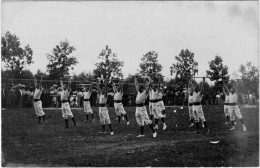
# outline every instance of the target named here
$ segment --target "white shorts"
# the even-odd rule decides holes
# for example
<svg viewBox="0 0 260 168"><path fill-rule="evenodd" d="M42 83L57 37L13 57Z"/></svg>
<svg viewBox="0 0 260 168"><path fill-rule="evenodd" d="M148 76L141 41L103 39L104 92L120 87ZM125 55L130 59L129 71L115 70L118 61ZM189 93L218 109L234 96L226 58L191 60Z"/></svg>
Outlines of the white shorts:
<svg viewBox="0 0 260 168"><path fill-rule="evenodd" d="M87 114L93 114L93 111L90 106L90 102L88 101L84 101L83 104L84 108L84 112Z"/></svg>
<svg viewBox="0 0 260 168"><path fill-rule="evenodd" d="M194 117L193 106L188 106L190 119L193 119Z"/></svg>
<svg viewBox="0 0 260 168"><path fill-rule="evenodd" d="M69 116L71 118L74 117L72 112L71 111L70 106L68 102L64 102L66 103L62 103L62 116L64 119L68 119Z"/></svg>
<svg viewBox="0 0 260 168"><path fill-rule="evenodd" d="M202 105L193 105L193 109L195 122L199 122L199 119L203 120L202 121L202 122L206 121L204 115L202 107Z"/></svg>
<svg viewBox="0 0 260 168"><path fill-rule="evenodd" d="M235 116L237 116L238 119L242 119L242 116L239 108L236 104L235 106L229 106L229 110L230 120L233 121L235 120Z"/></svg>
<svg viewBox="0 0 260 168"><path fill-rule="evenodd" d="M42 104L41 99L40 101L34 102L35 114L36 112L37 117L45 115L45 114L42 108Z"/></svg>
<svg viewBox="0 0 260 168"><path fill-rule="evenodd" d="M140 107L136 107L135 117L136 117L137 124L140 126L144 126L145 124L147 125L152 123L153 122L149 119L146 108L147 107L144 106Z"/></svg>
<svg viewBox="0 0 260 168"><path fill-rule="evenodd" d="M225 116L230 116L229 111L229 105L224 105L224 112Z"/></svg>
<svg viewBox="0 0 260 168"><path fill-rule="evenodd" d="M100 121L102 125L106 124L110 124L111 123L110 118L109 116L107 107L99 107L99 113Z"/></svg>
<svg viewBox="0 0 260 168"><path fill-rule="evenodd" d="M160 102L155 102L157 103L153 103L152 110L152 114L153 114L155 119L159 119L164 117L163 116L161 112L161 108L160 104L161 106Z"/></svg>
<svg viewBox="0 0 260 168"><path fill-rule="evenodd" d="M152 115L153 115L153 109L152 111L153 107L153 103L151 102L149 102L149 114Z"/></svg>
<svg viewBox="0 0 260 168"><path fill-rule="evenodd" d="M164 102L162 101L163 100L159 101L160 105L161 111L165 110Z"/></svg>
<svg viewBox="0 0 260 168"><path fill-rule="evenodd" d="M122 103L114 103L115 111L118 117L119 116L122 114L125 115L126 113L126 111L125 111Z"/></svg>

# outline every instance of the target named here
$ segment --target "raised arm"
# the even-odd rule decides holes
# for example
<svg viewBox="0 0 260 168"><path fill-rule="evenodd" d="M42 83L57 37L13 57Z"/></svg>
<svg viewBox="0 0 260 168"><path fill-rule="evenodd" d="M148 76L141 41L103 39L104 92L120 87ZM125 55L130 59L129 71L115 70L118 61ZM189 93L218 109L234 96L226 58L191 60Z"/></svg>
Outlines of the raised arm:
<svg viewBox="0 0 260 168"><path fill-rule="evenodd" d="M149 89L151 84L151 80L150 75L148 78L149 82L148 80L148 85L146 86L146 90L145 90L147 94L149 91Z"/></svg>
<svg viewBox="0 0 260 168"><path fill-rule="evenodd" d="M60 84L63 90L63 82L61 78L60 80Z"/></svg>
<svg viewBox="0 0 260 168"><path fill-rule="evenodd" d="M225 96L227 94L224 87L224 85L223 83L222 91L224 94Z"/></svg>
<svg viewBox="0 0 260 168"><path fill-rule="evenodd" d="M105 96L107 99L107 81L106 79L104 83L105 87Z"/></svg>
<svg viewBox="0 0 260 168"><path fill-rule="evenodd" d="M204 92L204 87L205 77L203 77L203 79L200 90L201 96Z"/></svg>
<svg viewBox="0 0 260 168"><path fill-rule="evenodd" d="M188 88L188 94L191 90L190 81L189 79Z"/></svg>
<svg viewBox="0 0 260 168"><path fill-rule="evenodd" d="M224 92L225 90L227 94L229 94L229 90L224 82L223 81L223 86Z"/></svg>
<svg viewBox="0 0 260 168"><path fill-rule="evenodd" d="M114 87L116 87L114 82L112 82L112 86L114 94L116 92L116 88Z"/></svg>
<svg viewBox="0 0 260 168"><path fill-rule="evenodd" d="M239 80L240 79L237 79L234 90L235 90L235 93L237 93L237 84Z"/></svg>
<svg viewBox="0 0 260 168"><path fill-rule="evenodd" d="M137 76L135 76L135 85L137 93L139 90L139 88L137 80Z"/></svg>
<svg viewBox="0 0 260 168"><path fill-rule="evenodd" d="M161 92L161 87L160 89L161 83L160 79L159 78L158 87L158 91Z"/></svg>
<svg viewBox="0 0 260 168"><path fill-rule="evenodd" d="M69 78L68 87L68 92L72 91L71 90L71 78Z"/></svg>
<svg viewBox="0 0 260 168"><path fill-rule="evenodd" d="M81 81L82 89L85 88L83 81Z"/></svg>
<svg viewBox="0 0 260 168"><path fill-rule="evenodd" d="M40 90L43 90L42 83L42 77L41 75L40 86Z"/></svg>
<svg viewBox="0 0 260 168"><path fill-rule="evenodd" d="M191 91L193 91L193 87L191 79L190 80L188 85Z"/></svg>
<svg viewBox="0 0 260 168"><path fill-rule="evenodd" d="M204 83L202 83L201 90L201 95L204 94Z"/></svg>
<svg viewBox="0 0 260 168"><path fill-rule="evenodd" d="M37 84L37 80L35 76L34 79L34 85L36 89Z"/></svg>
<svg viewBox="0 0 260 168"><path fill-rule="evenodd" d="M123 92L123 83L121 82L119 86L121 91L122 94Z"/></svg>
<svg viewBox="0 0 260 168"><path fill-rule="evenodd" d="M93 84L92 82L89 89L89 93L92 93L93 85Z"/></svg>
<svg viewBox="0 0 260 168"><path fill-rule="evenodd" d="M99 83L98 79L97 81L97 88L99 93L101 93Z"/></svg>

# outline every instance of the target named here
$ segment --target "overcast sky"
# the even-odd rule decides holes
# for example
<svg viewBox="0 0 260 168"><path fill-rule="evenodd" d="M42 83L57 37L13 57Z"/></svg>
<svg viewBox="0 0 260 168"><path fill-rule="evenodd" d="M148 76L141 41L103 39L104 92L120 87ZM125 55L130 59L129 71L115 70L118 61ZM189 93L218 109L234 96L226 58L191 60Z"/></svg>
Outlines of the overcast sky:
<svg viewBox="0 0 260 168"><path fill-rule="evenodd" d="M111 2L100 1L78 2L21 2L2 2L2 36L7 31L14 33L19 37L23 47L28 43L34 52L33 57L35 63L28 68L34 73L39 69L45 72L48 62L46 54L51 52L54 47L62 40L67 39L77 48L74 54L77 58L79 62L73 71L77 74L83 71L92 71L94 67L94 63L98 62L98 55L103 48L107 45L117 54L119 59L124 61L123 73L126 77L129 73L133 74L137 71L140 60L145 53L152 50L157 51L159 55L158 58L163 67L162 73L166 76L170 76L170 68L171 64L176 62L174 56L179 54L182 49L190 49L195 55L195 59L199 64L199 75L205 75L208 68L208 62L218 55L222 57L225 65L229 66L229 75L238 69L240 64L244 64L248 61L252 61L254 65L258 65L258 15L259 10L258 1L216 2L207 2L199 1L195 2L179 1L175 2L171 1L165 1L161 2L151 1L145 2L135 1L121 2L117 1Z"/></svg>

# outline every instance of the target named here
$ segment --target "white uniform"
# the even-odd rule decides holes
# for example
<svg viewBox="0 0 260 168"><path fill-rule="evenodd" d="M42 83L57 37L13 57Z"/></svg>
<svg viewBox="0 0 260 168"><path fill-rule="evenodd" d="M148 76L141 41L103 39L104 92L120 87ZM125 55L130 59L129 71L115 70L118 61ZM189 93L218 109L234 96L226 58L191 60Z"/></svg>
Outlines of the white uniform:
<svg viewBox="0 0 260 168"><path fill-rule="evenodd" d="M202 107L202 105L194 105L197 103L201 103L202 97L202 96L199 91L197 94L196 92L193 92L193 109L195 122L199 122L199 117L202 121L202 122L206 121L204 115Z"/></svg>
<svg viewBox="0 0 260 168"><path fill-rule="evenodd" d="M189 110L189 114L191 120L192 119L194 118L193 105L193 96L189 95L188 97L188 101L189 107L188 105Z"/></svg>
<svg viewBox="0 0 260 168"><path fill-rule="evenodd" d="M110 118L109 116L107 107L99 107L99 113L100 121L102 125L106 124L110 124L111 123ZM106 97L105 99L105 95L100 94L99 99L99 104L105 104L107 99Z"/></svg>
<svg viewBox="0 0 260 168"><path fill-rule="evenodd" d="M149 119L145 105L144 106L138 107L136 107L136 111L135 113L137 124L140 126L145 126L143 125L147 124L145 125L150 124L153 122ZM141 93L139 91L136 98L136 104L144 104L147 97L146 91L145 91Z"/></svg>
<svg viewBox="0 0 260 168"><path fill-rule="evenodd" d="M83 104L84 108L84 112L87 114L93 114L93 110L91 108L89 99L90 99L91 94L88 90L88 92L84 91L86 92L83 92L84 100Z"/></svg>
<svg viewBox="0 0 260 168"><path fill-rule="evenodd" d="M225 94L225 98L224 111L225 116L230 116L229 111L229 95Z"/></svg>
<svg viewBox="0 0 260 168"><path fill-rule="evenodd" d="M163 117L162 112L161 114L161 109L160 105L161 105L159 101L155 102L153 102L152 105L152 114L153 114L155 119L159 119ZM159 90L155 91L152 89L151 93L153 101L154 100L158 100L159 98Z"/></svg>
<svg viewBox="0 0 260 168"><path fill-rule="evenodd" d="M153 115L152 110L153 112L152 108L153 110L153 103L150 101L153 101L152 94L152 90L153 89L149 90L149 114L152 115Z"/></svg>
<svg viewBox="0 0 260 168"><path fill-rule="evenodd" d="M159 100L161 111L165 110L165 108L163 100L162 101L163 93L161 92L159 92L159 96L160 102Z"/></svg>
<svg viewBox="0 0 260 168"><path fill-rule="evenodd" d="M62 102L62 116L64 119L68 119L69 116L70 118L74 117L72 111L71 113L70 104L68 102L69 93L68 90L62 90L64 91L60 92L61 97L61 101L66 101L67 99L67 102Z"/></svg>
<svg viewBox="0 0 260 168"><path fill-rule="evenodd" d="M236 105L238 96L237 95L236 93L232 94L231 92L229 95L229 101L230 105L229 108L230 120L233 121L235 120L235 115L239 118L237 119L242 119L242 117L239 107Z"/></svg>
<svg viewBox="0 0 260 168"><path fill-rule="evenodd" d="M37 89L37 87L34 93L34 101L35 99L34 104L35 112L37 116L37 117L44 116L45 114L42 108L42 101L40 99L42 92L42 90L41 89ZM36 101L37 100L39 101Z"/></svg>
<svg viewBox="0 0 260 168"><path fill-rule="evenodd" d="M118 117L119 116L122 114L125 115L126 113L126 111L124 109L122 102L117 103L119 102L114 102L115 111ZM123 93L121 92L116 92L114 95L114 101L122 101Z"/></svg>

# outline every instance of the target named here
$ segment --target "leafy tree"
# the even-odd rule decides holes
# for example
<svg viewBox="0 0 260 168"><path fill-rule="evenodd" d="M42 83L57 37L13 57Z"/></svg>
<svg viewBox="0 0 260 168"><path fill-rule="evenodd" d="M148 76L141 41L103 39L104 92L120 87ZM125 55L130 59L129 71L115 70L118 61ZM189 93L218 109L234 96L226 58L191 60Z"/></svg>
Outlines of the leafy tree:
<svg viewBox="0 0 260 168"><path fill-rule="evenodd" d="M33 73L31 71L27 69L23 70L19 73L13 73L12 70L6 69L8 70L3 70L2 68L1 72L2 78L7 79L5 78L10 79L12 78L17 79L33 79Z"/></svg>
<svg viewBox="0 0 260 168"><path fill-rule="evenodd" d="M2 84L3 84L7 87L5 88L11 89L9 88L13 85L11 84L26 84L24 85L29 86L33 84L33 80L29 81L28 80L24 81L25 80L18 80L21 79L33 79L33 73L29 70L25 69L23 70L19 73L15 73L15 74L10 70L9 69L5 70L1 69L1 78L2 76L1 80Z"/></svg>
<svg viewBox="0 0 260 168"><path fill-rule="evenodd" d="M122 72L122 68L124 64L123 61L118 60L117 55L114 53L112 53L112 50L108 48L108 46L107 45L105 50L104 48L99 55L98 57L100 61L100 62L95 64L96 68L93 71L94 76L99 77L101 77L102 74L104 79L109 79L111 76L115 78L122 78L123 76Z"/></svg>
<svg viewBox="0 0 260 168"><path fill-rule="evenodd" d="M135 75L128 74L128 76L125 80L125 83L134 83L135 81Z"/></svg>
<svg viewBox="0 0 260 168"><path fill-rule="evenodd" d="M94 76L92 72L91 71L87 72L82 72L77 76L85 78L86 79L93 78Z"/></svg>
<svg viewBox="0 0 260 168"><path fill-rule="evenodd" d="M59 45L55 45L57 46L52 50L52 54L47 54L47 59L49 60L49 64L47 66L47 71L48 69L50 79L57 79L64 76L69 74L69 70L71 69L73 70L75 65L78 63L76 57L70 55L76 50L75 47L70 45L68 40L64 40L66 41L61 41Z"/></svg>
<svg viewBox="0 0 260 168"><path fill-rule="evenodd" d="M15 76L12 72L12 71L8 69L4 70L2 67L1 72L1 77L2 79L9 78L15 78Z"/></svg>
<svg viewBox="0 0 260 168"><path fill-rule="evenodd" d="M48 78L48 74L44 72L43 72L39 69L38 69L35 75L38 76L43 76L43 79L47 79Z"/></svg>
<svg viewBox="0 0 260 168"><path fill-rule="evenodd" d="M258 90L259 79L259 75L258 68L254 66L253 66L251 62L248 62L244 65L240 65L239 72L241 72L242 76L241 75L242 92L247 93L256 93L254 94L258 95Z"/></svg>
<svg viewBox="0 0 260 168"><path fill-rule="evenodd" d="M205 82L201 81L197 84L195 85L200 86L201 86L203 82L203 86L204 92L210 92L210 88L211 89L209 84L206 80Z"/></svg>
<svg viewBox="0 0 260 168"><path fill-rule="evenodd" d="M167 81L167 85L166 85L169 91L170 90L178 91L183 89L183 86L182 88L177 84L176 79L174 79L170 80L168 83Z"/></svg>
<svg viewBox="0 0 260 168"><path fill-rule="evenodd" d="M84 71L82 72L78 75L77 76L74 72L73 77L73 79L78 81L82 81L82 78L86 79L90 79L94 78L94 76L91 71L87 72Z"/></svg>
<svg viewBox="0 0 260 168"><path fill-rule="evenodd" d="M209 68L211 69L206 71L207 75L210 79L211 81L215 81L214 87L213 88L216 93L220 91L221 93L223 85L223 81L227 84L229 80L230 76L228 74L228 67L225 65L223 65L223 61L221 57L219 56L215 56L215 59L210 61L209 64Z"/></svg>
<svg viewBox="0 0 260 168"><path fill-rule="evenodd" d="M26 70L21 71L21 76L20 74L21 78L22 79L33 79L33 74L30 70L26 69Z"/></svg>
<svg viewBox="0 0 260 168"><path fill-rule="evenodd" d="M135 76L137 74L127 74L129 75L125 78L123 87L124 93L131 94L135 93L136 91L135 84L134 86ZM140 82L141 82L141 80L137 80ZM116 80L115 82L117 82Z"/></svg>
<svg viewBox="0 0 260 168"><path fill-rule="evenodd" d="M178 86L182 86L187 85L189 81L194 74L194 53L193 53L187 49L185 50L181 50L180 54L177 56L175 56L175 58L177 62L176 64L173 64L173 68L175 69L176 73L176 82Z"/></svg>
<svg viewBox="0 0 260 168"><path fill-rule="evenodd" d="M142 62L138 65L140 66L140 70L139 73L144 76L148 75L153 79L159 78L162 82L163 78L163 77L161 73L162 67L162 65L158 63L158 53L154 51L150 51L146 53L145 53L142 58L141 60Z"/></svg>
<svg viewBox="0 0 260 168"><path fill-rule="evenodd" d="M11 34L8 30L3 38L2 36L1 43L2 41L1 47L2 61L6 64L5 67L12 72L12 76L19 76L23 70L27 65L30 66L33 62L32 58L33 54L33 52L29 45L27 45L23 48L22 48L18 37L14 34Z"/></svg>
<svg viewBox="0 0 260 168"><path fill-rule="evenodd" d="M218 80L221 79L224 81L228 81L229 79L228 71L228 67L225 65L223 65L223 61L221 57L220 56L216 56L214 60L210 61L209 64L210 70L208 70L206 71L207 75L210 79L212 81L216 81L215 85L217 85L219 83Z"/></svg>

